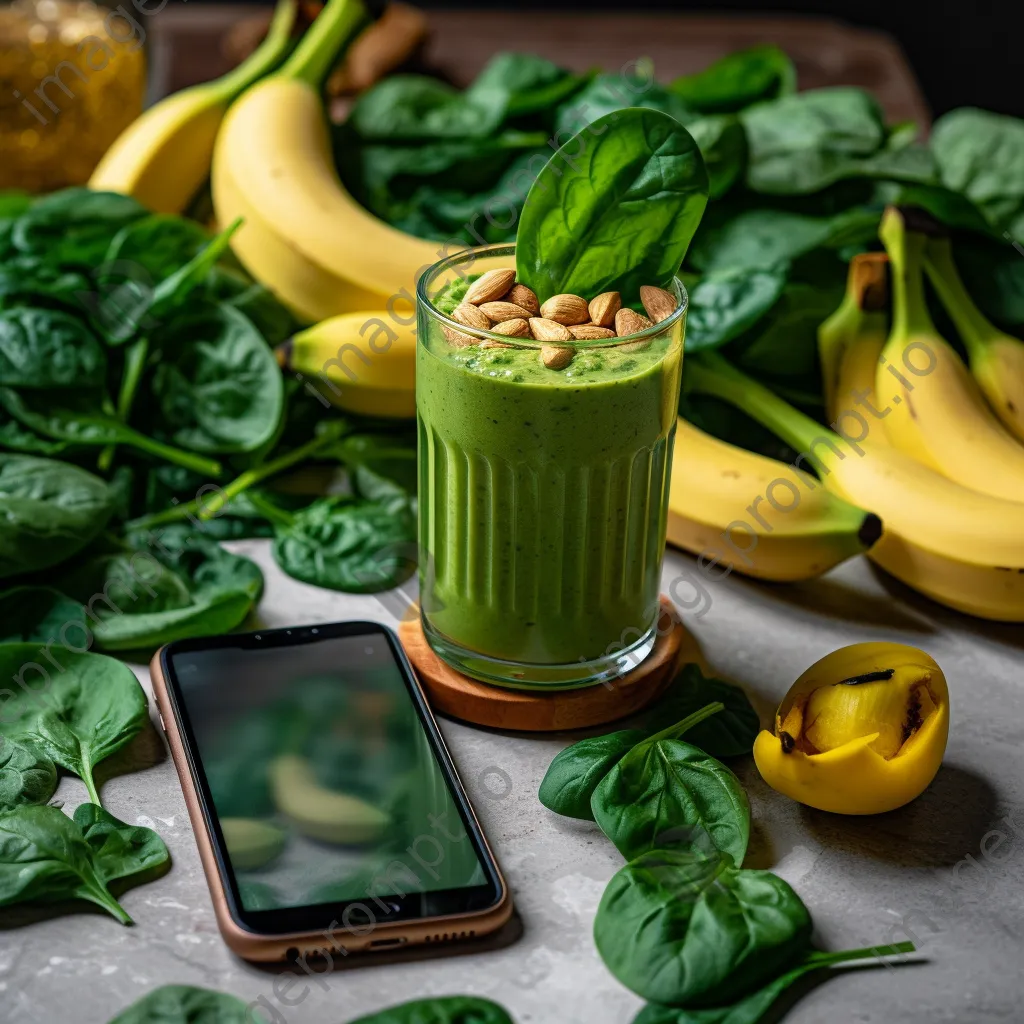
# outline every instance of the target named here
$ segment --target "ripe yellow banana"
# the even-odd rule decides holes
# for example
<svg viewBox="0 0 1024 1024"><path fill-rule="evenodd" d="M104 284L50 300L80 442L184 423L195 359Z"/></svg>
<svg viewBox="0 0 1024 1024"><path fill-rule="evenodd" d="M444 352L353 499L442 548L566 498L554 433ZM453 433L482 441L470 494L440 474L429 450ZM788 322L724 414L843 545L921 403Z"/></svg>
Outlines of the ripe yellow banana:
<svg viewBox="0 0 1024 1024"><path fill-rule="evenodd" d="M953 348L938 334L926 306L923 287L923 256L928 236L907 228L902 211L891 206L883 216L880 236L890 256L894 286L893 326L876 374L876 393L881 401L891 394L891 412L882 422L892 445L967 488L1013 501L1024 502L1024 450L993 415L973 378Z"/></svg>
<svg viewBox="0 0 1024 1024"><path fill-rule="evenodd" d="M414 326L399 326L383 310L349 313L330 318L295 335L276 349L277 359L283 369L294 374L323 400L350 412L371 416L409 418L415 417L415 368L416 338Z"/></svg>
<svg viewBox="0 0 1024 1024"><path fill-rule="evenodd" d="M818 487L809 488L794 468L714 438L679 417L674 444L667 535L672 544L753 577L777 581L805 580L821 575L843 561L863 552L880 537L881 525L877 517ZM779 503L780 509L765 499L766 495Z"/></svg>
<svg viewBox="0 0 1024 1024"><path fill-rule="evenodd" d="M991 406L1008 431L1024 443L1024 342L1002 332L983 315L966 290L955 265L949 239L930 239L925 251L925 269L941 301L953 320L967 350L970 367L974 377Z"/></svg>
<svg viewBox="0 0 1024 1024"><path fill-rule="evenodd" d="M360 206L343 187L336 173L319 86L340 47L352 36L365 14L359 0L330 0L280 71L250 89L231 107L215 147L212 177L213 195L218 221L228 223L241 215L246 221L231 243L244 266L302 320L316 322L346 312L383 307L397 293L411 303L418 275L445 254L443 247L403 233L382 222Z"/></svg>
<svg viewBox="0 0 1024 1024"><path fill-rule="evenodd" d="M220 79L185 89L155 104L125 129L106 153L89 180L89 188L128 194L157 213L178 214L184 211L209 177L216 136L230 103L249 86L274 68L288 49L297 13L297 0L279 0L267 37L258 49L241 65Z"/></svg>
<svg viewBox="0 0 1024 1024"><path fill-rule="evenodd" d="M888 333L887 314L889 294L888 283L888 257L883 253L856 254L850 264L846 294L839 308L818 329L818 343L827 413L830 422L844 429L844 416L864 415L869 425L868 437L860 443L888 444L885 431L867 407L875 408L875 388L876 372Z"/></svg>
<svg viewBox="0 0 1024 1024"><path fill-rule="evenodd" d="M947 606L992 620L1024 622L1024 505L964 488L895 448L868 444L859 453L840 436L817 423L712 353L689 358L686 379L688 388L717 396L744 410L804 455L798 462L816 464L828 490L878 514L884 522L883 536L868 554L870 558L901 581Z"/></svg>

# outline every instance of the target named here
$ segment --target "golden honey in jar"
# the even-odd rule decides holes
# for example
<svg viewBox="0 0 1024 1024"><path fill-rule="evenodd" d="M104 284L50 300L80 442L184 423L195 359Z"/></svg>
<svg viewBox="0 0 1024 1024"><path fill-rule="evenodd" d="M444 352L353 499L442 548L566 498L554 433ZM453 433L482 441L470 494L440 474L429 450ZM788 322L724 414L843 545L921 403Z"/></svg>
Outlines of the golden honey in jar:
<svg viewBox="0 0 1024 1024"><path fill-rule="evenodd" d="M87 0L0 0L0 187L43 192L86 182L104 152L119 134L141 112L145 87L145 41L148 29L147 20L161 4L149 4L149 13L137 9L147 4L122 3L113 9Z"/></svg>

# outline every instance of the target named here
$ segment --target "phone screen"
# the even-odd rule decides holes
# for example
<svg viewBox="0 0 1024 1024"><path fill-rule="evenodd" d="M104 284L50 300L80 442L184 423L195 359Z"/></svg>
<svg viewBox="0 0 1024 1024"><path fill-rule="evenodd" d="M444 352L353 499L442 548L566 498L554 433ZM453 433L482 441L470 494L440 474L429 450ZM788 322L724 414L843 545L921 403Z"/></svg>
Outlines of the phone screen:
<svg viewBox="0 0 1024 1024"><path fill-rule="evenodd" d="M238 919L261 932L280 933L322 925L326 905L346 904L345 923L356 927L484 909L497 902L501 888L443 746L388 632L370 623L349 623L220 639L217 647L198 640L170 647L165 662L182 733L187 745Z"/></svg>

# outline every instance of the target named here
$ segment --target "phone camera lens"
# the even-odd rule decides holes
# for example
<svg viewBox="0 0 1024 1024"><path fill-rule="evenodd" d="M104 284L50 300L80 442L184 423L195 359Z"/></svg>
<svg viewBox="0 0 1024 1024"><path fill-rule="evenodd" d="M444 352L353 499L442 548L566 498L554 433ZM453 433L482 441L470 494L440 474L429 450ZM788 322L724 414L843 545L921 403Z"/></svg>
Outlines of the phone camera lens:
<svg viewBox="0 0 1024 1024"><path fill-rule="evenodd" d="M314 628L313 627L310 631L311 634L318 634L318 629Z"/></svg>
<svg viewBox="0 0 1024 1024"><path fill-rule="evenodd" d="M262 639L261 635L260 634L256 634L254 638L258 641Z"/></svg>

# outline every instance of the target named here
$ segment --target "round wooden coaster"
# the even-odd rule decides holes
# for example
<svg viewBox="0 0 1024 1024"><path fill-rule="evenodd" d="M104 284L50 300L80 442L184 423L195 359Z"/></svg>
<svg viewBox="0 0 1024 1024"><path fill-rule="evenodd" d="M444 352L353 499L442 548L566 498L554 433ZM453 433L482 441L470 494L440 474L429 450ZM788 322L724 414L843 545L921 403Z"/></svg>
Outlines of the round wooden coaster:
<svg viewBox="0 0 1024 1024"><path fill-rule="evenodd" d="M549 693L508 689L474 680L454 670L437 656L425 638L418 609L399 625L399 638L436 711L466 722L498 729L522 731L562 731L596 726L610 722L640 710L660 695L674 676L687 633L668 598L662 595L659 634L654 650L637 668L609 684Z"/></svg>

